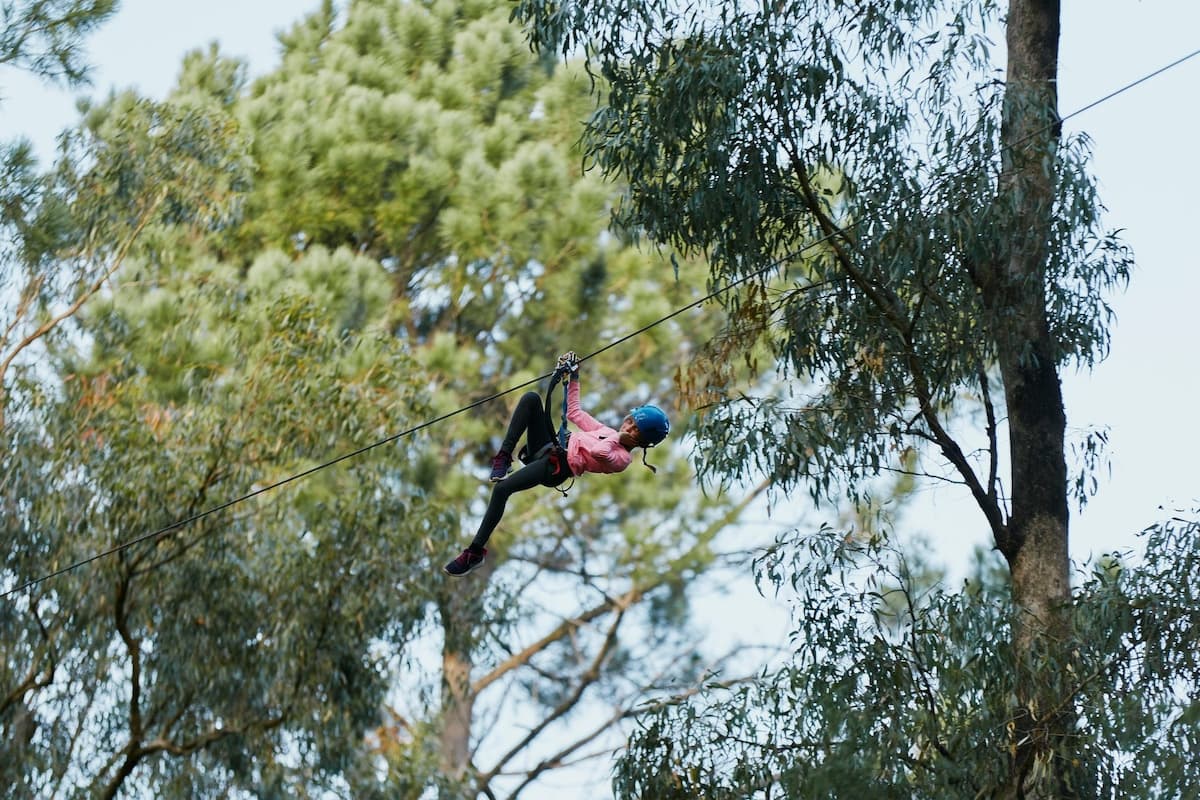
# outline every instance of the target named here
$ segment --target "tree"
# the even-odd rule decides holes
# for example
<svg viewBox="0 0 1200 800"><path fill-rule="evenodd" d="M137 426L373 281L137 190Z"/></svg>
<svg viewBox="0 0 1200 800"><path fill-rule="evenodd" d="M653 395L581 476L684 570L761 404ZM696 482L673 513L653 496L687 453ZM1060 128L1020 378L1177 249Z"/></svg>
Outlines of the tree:
<svg viewBox="0 0 1200 800"><path fill-rule="evenodd" d="M357 732L373 721L387 683L387 642L403 642L421 616L420 593L392 588L412 581L413 543L395 525L428 526L418 495L423 464L374 461L330 472L222 517L210 516L166 535L152 537L80 572L40 587L8 620L31 648L8 653L7 667L32 661L47 680L17 698L36 711L37 758L5 759L31 794L78 789L110 798L140 786L169 794L209 796L242 789L285 792L297 780L283 753L290 752L315 773L299 786L328 785L357 753ZM411 364L386 332L338 328L356 304L386 299L386 282L354 286L365 265L350 254L313 253L298 265L265 256L244 280L217 265L191 272L186 280L160 280L153 292L126 291L88 313L87 328L97 341L91 359L64 350L67 396L61 413L76 431L55 441L59 462L72 465L50 494L29 490L40 465L16 463L14 490L32 500L5 536L22 544L22 557L7 561L20 581L207 509L221 497L244 495L259 482L296 473L325 455L423 409L415 386L395 381ZM342 306L320 303L322 288L349 285Z"/></svg>
<svg viewBox="0 0 1200 800"><path fill-rule="evenodd" d="M23 158L14 164L18 182L30 193L14 203L11 225L17 233L16 250L6 254L6 286L13 288L16 297L0 340L0 426L4 425L9 373L29 349L74 317L115 275L149 227L157 224L218 225L226 218L247 166L233 120L224 114L190 106L150 102L127 95L113 98L108 106L90 110L91 121L65 137L62 152L54 172L39 179L32 179L33 162Z"/></svg>
<svg viewBox="0 0 1200 800"><path fill-rule="evenodd" d="M663 711L648 715L613 775L618 796L676 798L817 797L857 790L872 796L906 798L993 796L1008 780L1009 763L996 755L995 740L1012 722L1011 698L1019 694L1019 673L1013 669L1012 600L1008 566L996 552L983 552L961 592L924 580L922 560L878 538L857 541L827 528L817 533L795 532L766 553L760 565L764 579L790 598L795 608L794 654L782 668L766 673L763 680L726 690L713 687L699 701L682 704L667 697ZM1083 795L1112 798L1188 797L1200 782L1190 751L1200 734L1195 697L1182 689L1200 677L1193 641L1200 629L1195 607L1198 520L1194 511L1181 513L1147 531L1144 564L1113 554L1100 559L1078 580L1072 595L1072 653L1062 672L1062 702L1080 708L1081 724L1074 730L1073 755L1088 765L1087 782L1071 788Z"/></svg>
<svg viewBox="0 0 1200 800"><path fill-rule="evenodd" d="M685 282L666 289L645 277L656 254L632 247L628 236L605 231L615 189L582 172L573 144L591 104L583 71L531 58L503 3L351 3L342 28L328 5L284 35L283 67L253 86L240 111L253 134L260 173L248 201L246 224L230 232L227 248L234 253L272 246L293 253L313 246L350 247L377 260L394 282L391 324L436 381L435 411L448 412L481 395L534 376L565 349L589 352L606 337L644 325L697 297L698 288ZM593 694L613 694L616 683L694 670L680 614L647 645L627 633L631 619L670 597L679 607L686 578L706 568L718 522L739 502L729 497L706 499L692 488L686 464L672 456L652 489L630 482L593 482L564 508L530 496L511 508L492 555L506 565L445 589L436 600L442 660L429 685L411 684L409 696L437 695L439 703L415 702L396 712L388 746L394 786L417 792L428 782L431 760L447 778L474 781L481 792L508 781L518 791L524 779L499 775L525 759L530 780L558 762L556 745L541 744ZM492 453L509 409L497 403L430 434L431 448L445 466L438 487L448 524L427 543L430 569L462 547L487 489L453 464L479 464ZM644 337L615 363L588 366L588 405L619 408L665 389L668 365L691 337L685 327L665 326ZM531 707L544 714L517 750L502 744L481 747L480 713L525 713ZM492 630L501 622L530 645L514 647ZM540 612L540 587L552 598L579 597L568 612L559 599ZM618 713L604 712L618 722L637 694L623 691ZM711 323L697 315L687 322L698 330ZM680 503L693 510L690 520L674 512Z"/></svg>
<svg viewBox="0 0 1200 800"><path fill-rule="evenodd" d="M631 184L621 221L662 243L708 256L714 285L751 284L725 297L742 342L770 341L781 373L804 379L789 397L734 395L711 410L701 429L704 474L727 478L765 472L783 492L804 483L816 499L866 499L874 476L920 451L941 460L940 476L968 489L1009 568L1011 650L1005 666L1013 692L1005 725L991 729L1004 769L982 769L981 795L1057 797L1091 793L1099 756L1078 746L1077 729L1087 714L1076 701L1079 680L1070 676L1074 624L1067 555L1069 486L1059 369L1103 357L1108 342L1106 292L1127 279L1130 257L1119 241L1101 228L1094 188L1086 172L1087 140L1063 140L1056 108L1058 3L1045 0L1011 0L1006 13L1007 77L1002 83L992 77L988 33L998 10L994 3L768 3L758 7L660 2L575 4L526 0L515 9L540 51L586 52L589 65L605 82L604 104L588 125L588 155L602 170ZM650 728L635 748L644 758L623 768L658 790L686 771L689 737ZM962 755L933 747L907 768L910 778ZM780 271L794 278L792 290L772 296L756 286ZM735 779L740 790L771 791L771 774ZM832 767L840 750L830 741L810 745ZM842 767L862 780L863 762L844 761ZM729 338L711 351L728 365ZM973 412L982 423L963 432L961 420ZM871 728L848 731L860 744ZM804 790L819 795L827 784L813 783ZM666 758L648 760L640 745Z"/></svg>

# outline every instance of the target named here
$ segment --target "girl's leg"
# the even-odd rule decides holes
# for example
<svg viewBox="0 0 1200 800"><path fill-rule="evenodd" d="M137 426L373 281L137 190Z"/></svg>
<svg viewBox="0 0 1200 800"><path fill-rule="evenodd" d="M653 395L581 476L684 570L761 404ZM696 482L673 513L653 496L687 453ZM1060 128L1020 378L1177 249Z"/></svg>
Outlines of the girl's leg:
<svg viewBox="0 0 1200 800"><path fill-rule="evenodd" d="M534 392L527 392L519 400L514 410L504 439L500 451L512 455L522 434L526 436L528 450L531 455L537 453L549 440L551 425L546 416L541 396Z"/></svg>
<svg viewBox="0 0 1200 800"><path fill-rule="evenodd" d="M508 499L515 493L541 485L546 481L551 471L548 456L534 461L495 484L491 499L475 536L469 547L471 551L482 552L493 531L502 518Z"/></svg>

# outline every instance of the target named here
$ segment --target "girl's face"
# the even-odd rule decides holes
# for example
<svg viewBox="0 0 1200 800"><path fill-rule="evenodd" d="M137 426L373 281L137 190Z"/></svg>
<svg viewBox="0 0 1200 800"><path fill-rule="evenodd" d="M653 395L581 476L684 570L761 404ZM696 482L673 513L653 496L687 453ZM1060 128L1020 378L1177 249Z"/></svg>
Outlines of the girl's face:
<svg viewBox="0 0 1200 800"><path fill-rule="evenodd" d="M631 416L626 416L622 422L619 431L621 444L628 449L640 445L640 432L638 427Z"/></svg>

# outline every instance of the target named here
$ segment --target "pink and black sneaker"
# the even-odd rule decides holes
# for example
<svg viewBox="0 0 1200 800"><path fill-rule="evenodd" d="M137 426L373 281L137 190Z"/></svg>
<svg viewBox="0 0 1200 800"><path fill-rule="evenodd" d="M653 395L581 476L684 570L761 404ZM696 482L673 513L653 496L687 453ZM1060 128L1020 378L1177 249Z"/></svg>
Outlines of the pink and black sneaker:
<svg viewBox="0 0 1200 800"><path fill-rule="evenodd" d="M500 450L492 461L492 469L490 477L491 482L498 482L504 479L508 474L513 461L512 456L508 451Z"/></svg>
<svg viewBox="0 0 1200 800"><path fill-rule="evenodd" d="M448 575L454 577L462 577L481 566L484 562L487 550L477 551L467 548L458 556L444 566L443 571Z"/></svg>

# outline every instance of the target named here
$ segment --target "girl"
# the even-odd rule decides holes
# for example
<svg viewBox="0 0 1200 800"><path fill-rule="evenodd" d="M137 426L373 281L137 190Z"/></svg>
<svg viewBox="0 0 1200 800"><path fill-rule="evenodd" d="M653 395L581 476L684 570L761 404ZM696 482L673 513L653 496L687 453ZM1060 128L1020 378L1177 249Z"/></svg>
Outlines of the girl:
<svg viewBox="0 0 1200 800"><path fill-rule="evenodd" d="M635 407L623 420L618 431L605 426L580 408L579 361L572 351L559 358L556 372L570 375L567 385L567 419L579 429L570 436L566 450L559 448L540 396L530 391L519 400L498 453L493 459L490 480L496 484L489 504L472 543L457 557L445 565L444 572L453 577L462 577L483 564L487 551L485 545L502 516L508 499L515 493L540 485L554 487L585 472L616 473L625 470L632 461L632 450L636 447L650 448L662 441L669 432L669 420L660 408L650 405ZM523 433L526 437L526 448L533 460L509 476L513 450Z"/></svg>

